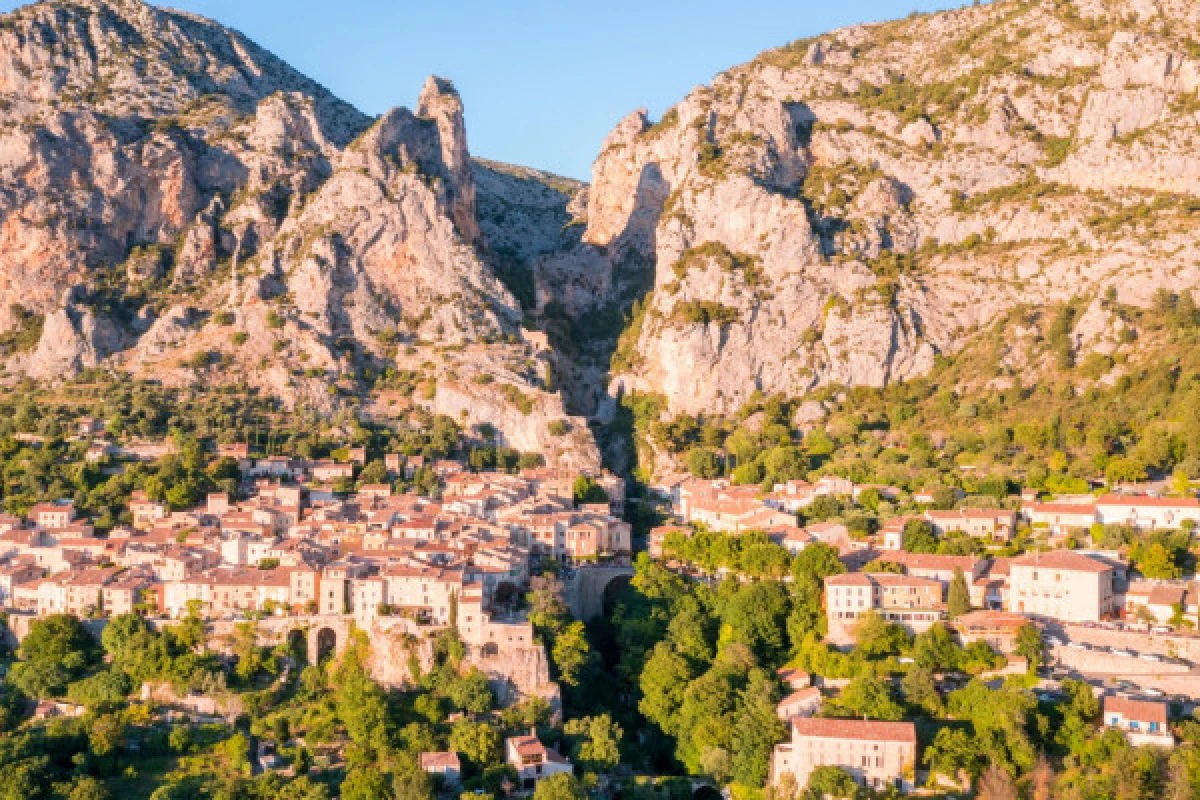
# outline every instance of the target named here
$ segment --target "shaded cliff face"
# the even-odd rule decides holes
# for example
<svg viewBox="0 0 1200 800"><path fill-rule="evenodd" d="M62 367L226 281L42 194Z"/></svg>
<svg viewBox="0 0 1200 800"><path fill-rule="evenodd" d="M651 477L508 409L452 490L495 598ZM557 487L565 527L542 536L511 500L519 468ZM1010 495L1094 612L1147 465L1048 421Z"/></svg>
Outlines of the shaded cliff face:
<svg viewBox="0 0 1200 800"><path fill-rule="evenodd" d="M552 437L546 427L566 414L541 367L545 347L521 331L521 305L492 268L493 251L480 229L474 165L468 150L462 101L448 80L429 78L413 111L397 108L372 121L241 36L208 20L127 0L49 0L0 18L0 334L31 327L36 335L14 337L31 345L0 352L8 374L56 381L97 365L175 385L234 383L258 386L290 405L330 410L342 400L392 396L374 412L402 414L461 387L472 387L490 403L456 409L458 419L487 425L503 441L528 450L561 451L565 463L593 467L598 457L589 436ZM520 186L514 177L498 173L487 182L484 205L519 204ZM568 427L587 432L581 419Z"/></svg>
<svg viewBox="0 0 1200 800"><path fill-rule="evenodd" d="M1081 296L1100 315L1100 297L1114 291L1121 302L1146 305L1156 290L1187 291L1200 285L1200 254L1194 234L1199 216L1200 37L1195 39L1200 6L1193 2L1005 2L835 32L767 53L697 89L654 124L638 111L619 123L595 162L582 242L571 256L546 259L547 286L573 286L558 298L579 316L609 301L629 264L653 263L653 289L633 315L614 356L611 393L633 389L663 393L674 411L728 411L756 390L797 395L823 384L879 385L927 372L938 353L954 353L974 333L1018 305L1042 306ZM1107 344L1080 335L1081 348ZM589 297L576 291L580 281L595 287Z"/></svg>

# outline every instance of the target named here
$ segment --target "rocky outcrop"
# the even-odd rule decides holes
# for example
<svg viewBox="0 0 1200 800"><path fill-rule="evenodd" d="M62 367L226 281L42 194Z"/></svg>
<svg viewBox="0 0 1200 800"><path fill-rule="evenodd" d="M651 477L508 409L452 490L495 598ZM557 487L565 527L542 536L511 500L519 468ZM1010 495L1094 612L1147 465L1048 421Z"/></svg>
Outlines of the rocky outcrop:
<svg viewBox="0 0 1200 800"><path fill-rule="evenodd" d="M468 151L462 103L457 91L448 80L431 75L423 87L418 100L416 111L418 117L435 122L441 153L440 160L447 191L450 214L462 238L468 243L474 244L479 239L479 229L476 217L476 195L470 156Z"/></svg>
<svg viewBox="0 0 1200 800"><path fill-rule="evenodd" d="M53 381L87 368L95 367L109 354L121 346L120 332L106 319L76 304L76 292L69 290L63 298L63 307L45 317L40 338L35 351L27 356L18 357L23 372L33 378Z"/></svg>

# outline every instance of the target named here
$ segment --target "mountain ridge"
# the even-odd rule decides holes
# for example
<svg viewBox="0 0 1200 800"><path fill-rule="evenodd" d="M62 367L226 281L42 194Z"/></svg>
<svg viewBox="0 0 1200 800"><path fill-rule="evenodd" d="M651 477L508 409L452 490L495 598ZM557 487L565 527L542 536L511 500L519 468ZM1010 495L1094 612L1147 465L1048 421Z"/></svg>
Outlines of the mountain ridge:
<svg viewBox="0 0 1200 800"><path fill-rule="evenodd" d="M639 110L619 121L598 154L590 184L470 157L463 104L450 82L431 77L415 106L369 119L235 32L210 21L128 0L46 0L0 19L0 174L11 189L0 194L0 287L10 299L0 310L8 377L52 380L97 367L182 386L240 382L323 412L356 401L388 414L417 405L465 417L509 443L589 466L600 460L589 426L615 424L622 396L634 392L663 397L665 413L730 413L758 394L805 395L823 387L879 385L916 378L1019 308L1073 307L1067 361L1122 354L1096 381L1114 382L1137 349L1136 324L1114 312L1114 300L1147 308L1158 292L1186 293L1200 286L1200 253L1190 233L1200 204L1200 163L1190 146L1200 116L1200 47L1188 33L1200 10L1185 0L1154 4L1014 0L844 29L769 51L697 88L653 123ZM1003 387L1040 370L1043 329L1010 340L991 383Z"/></svg>
<svg viewBox="0 0 1200 800"><path fill-rule="evenodd" d="M204 18L154 8L136 0L58 0L25 7L0 21L5 57L0 62L0 171L12 189L0 197L0 286L9 299L0 312L0 329L9 331L8 379L60 380L87 369L111 369L174 386L247 385L275 395L288 407L305 406L324 412L369 397L377 412L402 416L415 407L452 412L511 446L593 469L599 461L584 420L571 421L560 398L546 383L538 341L522 334L520 305L491 268L476 213L475 164L469 156L461 98L450 82L433 76L423 87L414 111L397 107L371 120L240 35ZM495 172L488 186L504 193L519 179ZM525 224L532 232L544 223L534 214Z"/></svg>
<svg viewBox="0 0 1200 800"><path fill-rule="evenodd" d="M1123 301L1147 307L1156 290L1189 291L1197 287L1200 260L1190 242L1200 166L1193 154L1199 49L1188 33L1198 13L1194 4L1004 2L844 29L766 53L698 88L654 124L639 110L618 123L596 160L584 244L655 264L653 284L616 359L610 395L639 390L664 395L673 412L731 411L757 391L797 396L826 385L880 385L926 373L939 355L953 353L999 315L1025 303L1050 307L1089 294L1089 337L1112 349L1121 326L1098 302L1111 286Z"/></svg>

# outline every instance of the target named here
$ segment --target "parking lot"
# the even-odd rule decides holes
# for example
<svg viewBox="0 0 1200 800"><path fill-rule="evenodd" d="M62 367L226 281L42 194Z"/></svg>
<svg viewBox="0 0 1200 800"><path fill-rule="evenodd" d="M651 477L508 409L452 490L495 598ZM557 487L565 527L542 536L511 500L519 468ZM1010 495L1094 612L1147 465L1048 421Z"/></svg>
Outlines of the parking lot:
<svg viewBox="0 0 1200 800"><path fill-rule="evenodd" d="M1137 629L1131 625L1119 623L1064 623L1041 618L1037 623L1047 638L1125 651L1137 654L1154 654L1165 657L1180 658L1192 663L1200 663L1200 636L1191 633L1175 632L1168 633Z"/></svg>
<svg viewBox="0 0 1200 800"><path fill-rule="evenodd" d="M1058 681L1068 677L1086 681L1099 693L1151 699L1169 699L1189 712L1200 698L1200 670L1187 660L1115 648L1072 642L1052 645L1049 649L1053 665L1048 677Z"/></svg>

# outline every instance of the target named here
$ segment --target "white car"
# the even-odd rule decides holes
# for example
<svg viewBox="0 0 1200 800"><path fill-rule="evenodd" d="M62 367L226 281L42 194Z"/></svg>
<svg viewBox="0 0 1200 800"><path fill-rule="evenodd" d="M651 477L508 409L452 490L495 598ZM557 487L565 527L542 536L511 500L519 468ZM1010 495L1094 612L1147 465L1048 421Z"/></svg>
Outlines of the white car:
<svg viewBox="0 0 1200 800"><path fill-rule="evenodd" d="M1143 660L1147 661L1156 662L1161 662L1163 659L1159 655L1152 653L1141 653L1138 657Z"/></svg>
<svg viewBox="0 0 1200 800"><path fill-rule="evenodd" d="M1135 654L1131 651L1123 649L1117 648L1111 649L1111 654L1115 656L1126 657L1134 657Z"/></svg>

